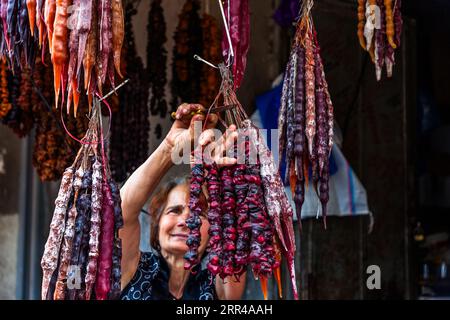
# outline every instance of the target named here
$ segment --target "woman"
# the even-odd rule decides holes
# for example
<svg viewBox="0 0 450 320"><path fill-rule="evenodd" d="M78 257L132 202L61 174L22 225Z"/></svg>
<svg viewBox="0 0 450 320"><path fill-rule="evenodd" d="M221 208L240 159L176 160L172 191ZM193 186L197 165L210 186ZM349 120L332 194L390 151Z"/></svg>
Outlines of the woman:
<svg viewBox="0 0 450 320"><path fill-rule="evenodd" d="M199 138L199 144L204 146L209 145L216 151L213 155L214 159L220 166L236 164L236 159L222 156L228 146L234 143L237 135L236 128L232 125L220 140L214 142L212 129L217 125L218 115L210 114L205 120L205 110L201 105L183 104L178 108L173 126L161 144L147 160L147 161L136 170L121 189L122 206L124 226L120 233L123 247L122 266L122 299L240 299L245 285L245 273L237 283L235 279L214 279L207 269L199 265L191 271L184 269L184 255L187 251L186 239L189 232L185 222L189 214L189 179L178 182L170 182L152 198L150 210L152 216L151 233L151 244L155 252L151 253L143 253L139 252L140 234L139 213L158 184L173 164L171 157L172 153L180 154L186 144L192 145L194 134L194 121L206 121L205 130ZM204 256L208 240L208 232L209 224L206 218L207 210L206 198L202 198L203 208L201 234L201 243L199 249L199 257Z"/></svg>

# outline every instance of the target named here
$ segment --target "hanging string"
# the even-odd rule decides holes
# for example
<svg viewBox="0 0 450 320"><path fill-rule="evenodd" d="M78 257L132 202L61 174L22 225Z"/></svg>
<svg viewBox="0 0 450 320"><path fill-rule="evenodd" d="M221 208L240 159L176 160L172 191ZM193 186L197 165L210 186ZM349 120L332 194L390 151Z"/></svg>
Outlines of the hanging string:
<svg viewBox="0 0 450 320"><path fill-rule="evenodd" d="M83 145L95 145L99 143L101 142L99 141L86 141L89 137L86 136L82 139L81 140L76 137L67 129L63 116L63 108L61 108L61 114L60 112L61 117L61 121L64 129L69 136L69 137ZM111 129L111 127L112 111L110 106L106 100L102 100L102 101L106 106L108 108L110 121L109 122L109 126L108 133L106 136L107 139ZM97 108L101 109L101 104L97 102ZM101 97L97 93L97 96ZM92 114L94 114L94 111L92 111Z"/></svg>
<svg viewBox="0 0 450 320"><path fill-rule="evenodd" d="M227 3L227 7L228 17L225 16L222 0L218 0L221 14L225 29L229 46L229 51L227 61L227 68L234 64L234 51L231 39L230 32L230 20L229 22L230 16L230 5L228 1ZM219 67L208 61L196 54L196 55L192 56L197 60L200 61L214 68L219 69Z"/></svg>

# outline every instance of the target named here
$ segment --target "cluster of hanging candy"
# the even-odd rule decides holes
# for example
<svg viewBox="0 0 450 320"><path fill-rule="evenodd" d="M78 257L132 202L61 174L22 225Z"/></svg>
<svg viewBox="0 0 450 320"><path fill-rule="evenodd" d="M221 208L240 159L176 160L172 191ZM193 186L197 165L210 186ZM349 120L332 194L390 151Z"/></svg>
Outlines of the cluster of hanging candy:
<svg viewBox="0 0 450 320"><path fill-rule="evenodd" d="M38 1L34 0L0 0L0 55L2 60L7 60L10 68L16 70L26 65L33 67L35 63L35 59L38 54L38 47L44 43L43 37L44 21L43 17L41 16L42 12L38 11L39 16L36 16L36 1L42 6L43 0Z"/></svg>
<svg viewBox="0 0 450 320"><path fill-rule="evenodd" d="M192 168L190 191L190 215L186 222L190 232L187 242L189 249L185 257L185 269L191 269L199 263L198 249L200 242L201 212L205 209L200 206L201 187L205 182L208 192L208 211L207 215L210 226L207 265L209 271L214 275L218 275L223 279L234 276L236 282L249 265L256 279L260 279L265 297L267 297L267 279L274 274L279 286L279 292L281 296L280 269L282 251L288 263L295 298L297 298L294 263L295 245L292 215L292 209L286 196L282 182L270 152L259 135L258 129L251 123L236 96L230 70L221 64L222 85L213 105L215 107L222 105L226 107L223 123L227 126L235 125L240 129L238 143L233 148L241 161L236 165L219 168L216 163L201 156L202 152L194 151L196 161Z"/></svg>
<svg viewBox="0 0 450 320"><path fill-rule="evenodd" d="M400 46L403 21L401 11L401 0L358 0L358 29L357 33L361 47L370 53L372 61L375 65L376 75L377 80L380 81L382 76L383 68L385 65L388 78L392 77L393 67L395 64L395 50Z"/></svg>
<svg viewBox="0 0 450 320"><path fill-rule="evenodd" d="M88 300L93 299L102 300L119 298L121 289L121 241L118 234L119 230L123 225L119 188L111 178L105 149L100 108L100 102L95 100L87 133L82 141L82 145L72 165L65 170L58 195L55 204L55 210L50 227L50 231L41 262L43 272L42 293L42 299L51 300Z"/></svg>
<svg viewBox="0 0 450 320"><path fill-rule="evenodd" d="M122 0L1 0L0 5L0 20L3 32L0 41L0 50L2 57L7 58L11 67L15 69L27 65L33 68L35 63L35 59L39 52L44 56L47 48L51 55L51 62L53 66L54 75L55 104L58 108L59 97L62 91L62 102L64 102L67 94L67 107L68 113L73 100L74 106L74 114L76 115L84 77L84 87L90 95L90 103L94 92L101 92L108 76L110 86L115 88L115 70L122 77L120 66L121 54L124 35L124 17L122 5Z"/></svg>
<svg viewBox="0 0 450 320"><path fill-rule="evenodd" d="M119 96L119 107L117 111L113 113L113 117L111 127L111 137L110 162L112 174L116 182L123 182L146 160L148 156L150 123L149 120L149 109L147 104L149 92L147 72L143 71L145 69L142 60L137 53L133 29L132 20L137 12L136 3L128 1L125 7L125 40L123 48L122 61L122 68L126 69L128 78L131 84L124 87L118 92ZM157 51L152 46L152 52Z"/></svg>
<svg viewBox="0 0 450 320"><path fill-rule="evenodd" d="M234 82L234 90L240 87L243 80L247 61L247 56L250 44L250 25L249 0L225 0L224 3L225 11L224 9L225 18L229 27L229 35L231 39L232 49L227 39L228 36L225 29L222 39L223 56L228 58L228 64L231 56L233 56L232 71Z"/></svg>
<svg viewBox="0 0 450 320"><path fill-rule="evenodd" d="M333 108L326 80L315 29L311 15L311 10L314 2L310 0L303 3L286 71L283 85L278 127L279 133L279 160L284 159L287 165L285 180L289 181L295 204L298 222L301 218L301 212L304 201L306 186L313 187L321 201L325 227L326 227L326 210L329 197L329 158L333 144Z"/></svg>
<svg viewBox="0 0 450 320"><path fill-rule="evenodd" d="M0 121L11 129L17 136L21 138L27 135L31 130L34 124L34 120L32 114L32 106L31 101L33 94L32 92L29 73L24 74L21 76L13 74L9 69L5 61L0 61Z"/></svg>
<svg viewBox="0 0 450 320"><path fill-rule="evenodd" d="M148 142L150 129L158 140L163 134L161 124L156 124L150 128L149 114L163 118L167 117L168 109L165 94L165 88L167 80L166 67L167 53L165 48L166 38L166 24L161 0L153 0L150 5L147 28L148 33L147 52L147 71L143 73L144 67L141 59L137 54L132 25L132 18L137 12L136 1L128 1L125 8L125 39L122 57L122 69L127 69L127 76L133 85L126 87L119 92L120 105L126 106L118 110L114 115L112 122L111 161L111 170L116 181L123 181L148 158ZM216 62L221 59L219 29L217 23L213 17L205 12L201 20L198 16L199 5L198 1L187 0L180 15L180 20L175 37L177 42L174 48L173 79L171 86L173 99L171 108L176 108L179 103L187 101L198 101L205 106L209 106L216 96L220 83L220 76L215 72L199 63L192 58L195 53L202 53L208 60ZM201 21L201 33L198 24ZM193 31L198 33L192 37Z"/></svg>

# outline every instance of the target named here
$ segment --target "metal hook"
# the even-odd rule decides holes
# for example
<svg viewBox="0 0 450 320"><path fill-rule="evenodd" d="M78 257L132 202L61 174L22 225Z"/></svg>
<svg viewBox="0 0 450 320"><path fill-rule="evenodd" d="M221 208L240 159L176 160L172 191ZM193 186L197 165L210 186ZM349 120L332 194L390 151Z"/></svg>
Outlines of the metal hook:
<svg viewBox="0 0 450 320"><path fill-rule="evenodd" d="M116 87L106 95L102 97L99 101L100 102L106 99L114 93L117 93L115 92L130 81L130 79L126 79L126 80L122 82L119 86Z"/></svg>
<svg viewBox="0 0 450 320"><path fill-rule="evenodd" d="M203 62L208 65L214 68L218 69L219 67L208 61L202 58L198 55L194 55L194 59L198 60L199 61Z"/></svg>

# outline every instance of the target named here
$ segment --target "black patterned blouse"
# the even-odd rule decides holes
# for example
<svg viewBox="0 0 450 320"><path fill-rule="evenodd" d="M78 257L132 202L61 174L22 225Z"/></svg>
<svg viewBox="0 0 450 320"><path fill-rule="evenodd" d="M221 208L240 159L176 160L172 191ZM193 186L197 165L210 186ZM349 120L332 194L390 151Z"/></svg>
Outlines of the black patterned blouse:
<svg viewBox="0 0 450 320"><path fill-rule="evenodd" d="M140 260L135 274L130 282L124 289L121 294L121 300L175 300L175 298L169 291L168 285L170 272L166 261L160 254L156 252L141 252ZM213 300L218 298L215 290L215 280L212 274L206 268L202 268L200 264L194 270L195 274L190 275L185 287L181 300Z"/></svg>

